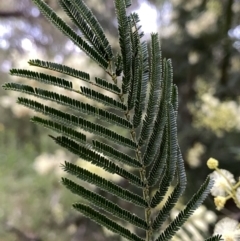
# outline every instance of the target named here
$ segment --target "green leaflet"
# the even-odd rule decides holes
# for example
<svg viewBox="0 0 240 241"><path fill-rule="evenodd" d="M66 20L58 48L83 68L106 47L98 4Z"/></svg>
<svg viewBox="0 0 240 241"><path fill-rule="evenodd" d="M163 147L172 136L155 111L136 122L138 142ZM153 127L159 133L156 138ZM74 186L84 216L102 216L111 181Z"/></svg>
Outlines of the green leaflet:
<svg viewBox="0 0 240 241"><path fill-rule="evenodd" d="M36 59L34 60L29 60L28 63L33 66L40 67L46 69L52 70L70 76L83 80L87 82L90 82L90 76L89 74L75 69L68 66L51 62L47 61L44 61Z"/></svg>
<svg viewBox="0 0 240 241"><path fill-rule="evenodd" d="M101 87L114 93L119 94L121 93L121 91L117 85L113 84L108 82L103 79L99 78L96 77L95 80L97 85Z"/></svg>
<svg viewBox="0 0 240 241"><path fill-rule="evenodd" d="M144 240L132 233L127 229L119 225L115 222L103 215L88 206L78 203L79 204L74 204L73 207L84 215L88 217L92 220L99 224L116 233L121 235L129 240L134 241L144 241Z"/></svg>
<svg viewBox="0 0 240 241"><path fill-rule="evenodd" d="M124 178L133 184L139 187L143 187L144 183L135 175L118 166L104 157L93 151L88 149L88 148L77 144L77 143L63 136L58 137L56 138L52 136L49 136L56 141L56 143L72 152L73 153L77 155L81 158L94 164L113 174L117 174L122 177Z"/></svg>
<svg viewBox="0 0 240 241"><path fill-rule="evenodd" d="M96 18L93 14L92 12L82 0L67 0L73 4L76 10L79 14L86 22L94 34L94 35L97 40L103 47L107 55L107 60L109 61L113 56L112 50L110 45L101 26Z"/></svg>
<svg viewBox="0 0 240 241"><path fill-rule="evenodd" d="M123 153L108 145L100 142L98 141L93 140L93 144L96 150L104 154L105 155L117 160L125 164L136 168L140 168L141 166L141 164L135 159L130 156Z"/></svg>
<svg viewBox="0 0 240 241"><path fill-rule="evenodd" d="M138 144L140 146L142 146L145 141L150 137L148 136L152 133L155 117L156 119L156 114L158 110L160 102L159 103L160 98L161 86L161 54L159 40L157 34L152 34L151 37L151 50L150 79L150 91L148 105L146 114L144 119Z"/></svg>
<svg viewBox="0 0 240 241"><path fill-rule="evenodd" d="M60 87L70 90L72 90L72 82L68 81L64 79L42 73L35 72L27 70L21 69L11 69L10 71L11 75L22 77L26 78L33 79L39 82Z"/></svg>
<svg viewBox="0 0 240 241"><path fill-rule="evenodd" d="M185 209L181 211L178 215L171 223L166 229L156 240L157 241L161 241L170 240L178 230L184 223L191 214L201 205L203 201L209 193L213 185L213 181L208 177L204 183L197 192L188 203L185 208Z"/></svg>
<svg viewBox="0 0 240 241"><path fill-rule="evenodd" d="M120 144L127 146L131 148L135 148L136 146L134 142L133 141L118 134L117 133L105 128L104 127L85 120L85 119L77 117L78 116L68 114L68 113L63 112L51 107L43 105L39 102L24 98L18 98L18 103L23 105L36 111L42 113L59 121L63 123L78 127L89 132L96 134L103 137L112 139Z"/></svg>
<svg viewBox="0 0 240 241"><path fill-rule="evenodd" d="M143 207L147 207L147 204L145 200L141 197L107 180L101 177L94 173L92 173L87 170L68 162L64 162L66 163L63 166L64 171L65 171L70 174L73 175L82 180L88 182L97 186L102 189L107 191L108 192L125 200L126 201L131 202L139 206Z"/></svg>
<svg viewBox="0 0 240 241"><path fill-rule="evenodd" d="M105 59L85 41L70 28L60 17L56 15L56 14L46 3L41 0L32 0L48 20L53 24L63 33L70 39L80 48L91 58L95 61L101 66L105 69L108 67L108 63L106 59Z"/></svg>
<svg viewBox="0 0 240 241"><path fill-rule="evenodd" d="M112 202L107 200L102 196L93 192L89 191L83 187L76 184L70 180L66 178L62 178L62 183L70 190L75 194L76 194L82 197L92 203L93 205L106 211L113 215L133 224L134 225L142 229L147 229L147 225L145 221L143 219L139 218L135 215L121 208L117 205Z"/></svg>
<svg viewBox="0 0 240 241"><path fill-rule="evenodd" d="M108 111L101 109L95 107L86 103L86 104L77 100L64 95L58 94L54 92L38 88L33 89L31 86L24 85L16 83L8 83L3 86L4 88L9 90L13 90L29 94L30 95L55 102L62 105L67 106L72 109L80 112L86 114L91 115L98 118L101 118L110 123L116 125L129 129L132 128L132 124L128 121Z"/></svg>
<svg viewBox="0 0 240 241"><path fill-rule="evenodd" d="M130 32L131 32L129 19L128 19L126 11L126 2L128 5L129 1L115 0L116 13L118 21L119 45L120 44L122 58L123 60L123 75L124 75L122 79L122 91L124 95L128 92L131 81L132 75L132 49L130 36Z"/></svg>
<svg viewBox="0 0 240 241"><path fill-rule="evenodd" d="M81 94L85 95L87 97L98 101L103 104L113 108L118 108L118 109L123 111L127 110L127 107L122 103L117 101L110 97L96 91L85 87L80 87L81 89Z"/></svg>
<svg viewBox="0 0 240 241"><path fill-rule="evenodd" d="M77 141L85 144L86 142L86 135L75 130L59 123L44 119L37 116L35 116L30 120L33 122L43 126L46 128L56 131L58 133L63 134Z"/></svg>
<svg viewBox="0 0 240 241"><path fill-rule="evenodd" d="M168 198L162 209L160 210L155 219L152 226L154 230L155 230L159 229L164 222L165 222L174 206L177 202L180 197L183 193L185 189L186 185L186 178L183 160L180 152L180 148L178 146L178 157L177 161L178 173L178 182L174 189Z"/></svg>

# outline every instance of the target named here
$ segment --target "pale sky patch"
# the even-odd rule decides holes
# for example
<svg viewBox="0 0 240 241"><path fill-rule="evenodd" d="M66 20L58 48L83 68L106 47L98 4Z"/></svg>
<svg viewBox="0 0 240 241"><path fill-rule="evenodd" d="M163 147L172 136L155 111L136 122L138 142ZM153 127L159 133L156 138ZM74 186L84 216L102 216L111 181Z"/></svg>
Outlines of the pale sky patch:
<svg viewBox="0 0 240 241"><path fill-rule="evenodd" d="M157 32L158 27L157 24L157 10L146 2L147 1L143 1L140 6L140 8L136 10L136 13L138 13L140 20L140 25L142 25L142 29L144 32L144 33L148 34L153 32Z"/></svg>

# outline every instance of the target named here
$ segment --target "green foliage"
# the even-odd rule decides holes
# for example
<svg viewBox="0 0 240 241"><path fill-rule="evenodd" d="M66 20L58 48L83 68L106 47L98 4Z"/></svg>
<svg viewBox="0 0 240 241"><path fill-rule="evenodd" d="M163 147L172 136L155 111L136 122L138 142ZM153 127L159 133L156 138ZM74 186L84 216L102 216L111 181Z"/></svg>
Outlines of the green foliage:
<svg viewBox="0 0 240 241"><path fill-rule="evenodd" d="M94 61L102 67L112 79L106 81L95 76L95 82L91 81L90 74L60 64L37 60L30 60L29 64L38 67L61 73L68 77L74 77L98 87L96 89L79 86L81 91L75 90L71 81L51 75L26 70L16 69L11 70L12 75L28 78L51 86L54 85L69 92L68 96L60 94L56 92L21 84L11 83L4 84L3 88L16 91L69 108L84 115L89 115L100 120L99 125L76 114L69 113L65 109L61 111L55 105L51 106L40 101L23 97L18 97L18 103L28 107L48 117L48 120L38 116L33 116L32 121L59 133L58 137L50 136L57 144L83 159L103 169L109 173L118 175L123 179L143 191L141 196L117 185L98 175L71 163L65 162L63 169L68 173L83 181L93 184L110 194L141 207L144 214L144 219L139 217L110 201L106 197L89 190L67 178L63 178L62 182L70 191L86 200L88 205L77 203L73 205L74 208L97 223L118 234L130 240L137 241L151 241L155 236L157 241L170 240L194 211L201 205L213 185L213 181L209 177L175 219L163 231L163 224L167 219L171 211L186 188L186 176L182 157L177 138L177 125L178 95L177 88L173 83L172 65L170 60L162 60L159 39L157 34L151 34L150 51L145 42L141 42L142 32L140 32L139 19L136 13L128 15L127 7L131 5L131 1L115 0L115 6L118 23L120 53L114 56L110 45L97 19L82 0L61 0L59 4L80 30L81 36L73 30L42 0L33 0L43 14L70 39ZM133 233L125 226L116 222L115 217L146 231L145 239ZM81 96L86 102L88 98L94 99L96 105L107 105L111 110L103 109L78 100ZM174 188L161 209L156 216L155 209L166 196L169 189L174 184ZM109 123L117 125L123 131L119 134L110 129ZM78 128L94 135L92 136L79 132ZM135 152L135 156L126 154L130 148L131 153ZM220 240L219 235L208 240ZM130 131L128 136L122 135L126 130ZM80 97L69 97L72 92ZM100 93L101 89L105 90L105 94ZM110 140L110 144L105 144L106 140Z"/></svg>

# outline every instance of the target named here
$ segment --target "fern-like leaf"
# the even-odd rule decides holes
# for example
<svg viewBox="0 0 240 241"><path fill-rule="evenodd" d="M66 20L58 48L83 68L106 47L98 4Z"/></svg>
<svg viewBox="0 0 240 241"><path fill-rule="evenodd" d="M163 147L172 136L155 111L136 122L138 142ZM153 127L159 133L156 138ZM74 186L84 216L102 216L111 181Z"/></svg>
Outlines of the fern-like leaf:
<svg viewBox="0 0 240 241"><path fill-rule="evenodd" d="M105 216L106 215L101 214L88 206L78 203L79 204L74 204L73 206L76 210L80 212L87 217L99 224L105 227L113 232L118 234L132 241L145 241L142 239L138 236L132 233L127 229L121 226L115 222Z"/></svg>
<svg viewBox="0 0 240 241"><path fill-rule="evenodd" d="M148 179L148 185L150 186L154 186L160 179L164 170L164 166L166 165L166 162L168 154L168 142L166 134L165 135L165 140L163 137L163 141L162 141L160 150L157 157L155 157L155 160L149 172ZM165 129L166 131L166 128Z"/></svg>
<svg viewBox="0 0 240 241"><path fill-rule="evenodd" d="M170 240L184 223L192 214L202 203L205 199L206 197L209 193L213 185L213 181L208 177L204 183L197 192L188 203L183 211L181 211L178 215L171 223L166 229L156 240L157 241L163 241Z"/></svg>
<svg viewBox="0 0 240 241"><path fill-rule="evenodd" d="M50 117L54 118L63 123L77 127L79 127L87 131L98 135L103 137L112 139L118 143L131 148L136 148L136 144L131 140L120 135L100 125L95 124L84 119L58 110L54 108L44 105L36 101L25 98L18 98L18 103L23 105L34 110Z"/></svg>
<svg viewBox="0 0 240 241"><path fill-rule="evenodd" d="M86 142L86 135L71 128L53 121L41 118L42 117L34 116L35 117L31 118L31 121L35 123L43 126L46 128L53 130L58 133L63 134L81 143L85 144Z"/></svg>
<svg viewBox="0 0 240 241"><path fill-rule="evenodd" d="M98 43L101 43L107 55L107 60L109 61L113 56L112 50L108 40L107 39L105 34L100 24L92 12L84 2L85 1L79 0L69 0L67 1L71 2L78 12L81 17L85 20L87 24L90 28L94 34L95 38L97 39Z"/></svg>
<svg viewBox="0 0 240 241"><path fill-rule="evenodd" d="M134 128L137 128L141 122L142 116L142 114L145 108L146 97L147 93L148 79L149 70L148 59L148 53L147 46L146 42L142 42L144 43L141 43L141 46L139 54L140 61L139 62L139 79L137 93L135 107L133 119L133 124Z"/></svg>
<svg viewBox="0 0 240 241"><path fill-rule="evenodd" d="M141 166L140 162L133 158L128 155L125 154L108 145L98 141L93 140L93 144L95 148L98 152L103 153L103 154L119 161L123 163L132 167L138 168L142 167Z"/></svg>
<svg viewBox="0 0 240 241"><path fill-rule="evenodd" d="M62 178L62 183L73 193L78 195L92 203L92 204L98 208L102 209L107 212L119 218L131 223L139 228L146 230L147 226L146 222L142 219L131 213L125 210L112 202L107 200L102 196L88 190L83 187L76 184L72 181L66 178Z"/></svg>
<svg viewBox="0 0 240 241"><path fill-rule="evenodd" d="M59 2L64 11L65 11L70 18L80 30L84 36L96 51L101 55L107 60L109 60L109 58L104 48L99 41L91 27L92 26L89 26L87 22L75 6L68 0L60 0Z"/></svg>
<svg viewBox="0 0 240 241"><path fill-rule="evenodd" d="M152 225L152 228L155 230L159 229L161 226L167 219L170 213L174 206L177 202L184 191L186 186L186 176L184 168L184 165L181 153L180 152L180 148L178 148L178 173L178 183L168 198L166 202L159 212L154 221Z"/></svg>
<svg viewBox="0 0 240 241"><path fill-rule="evenodd" d="M144 187L144 183L140 180L140 178L133 174L118 166L106 158L95 152L91 150L86 147L78 145L77 143L63 136L58 137L56 138L52 136L50 136L51 138L55 140L57 144L67 149L71 152L77 155L81 158L92 163L93 164L102 168L110 173L119 175L138 187Z"/></svg>
<svg viewBox="0 0 240 241"><path fill-rule="evenodd" d="M36 5L45 17L53 24L70 39L92 59L105 69L108 67L108 63L106 59L104 58L93 48L85 41L78 35L52 10L44 1L40 0L32 0Z"/></svg>
<svg viewBox="0 0 240 241"><path fill-rule="evenodd" d="M110 83L103 79L99 78L96 77L95 79L97 86L98 86L112 92L116 94L120 94L121 91L117 85Z"/></svg>
<svg viewBox="0 0 240 241"><path fill-rule="evenodd" d="M110 97L93 90L85 87L81 87L81 94L82 94L87 97L98 101L103 104L113 108L118 108L120 110L125 111L127 110L127 106L122 103L117 101Z"/></svg>
<svg viewBox="0 0 240 241"><path fill-rule="evenodd" d="M54 76L36 72L22 69L11 69L10 71L11 75L22 77L30 79L33 79L39 82L60 87L70 90L72 90L72 82L68 81L64 79L60 78Z"/></svg>
<svg viewBox="0 0 240 241"><path fill-rule="evenodd" d="M30 121L61 134L57 137L49 135L58 145L68 150L82 159L95 165L112 175L116 174L123 180L142 190L142 196L135 193L90 171L66 161L63 167L64 171L80 180L94 185L108 194L113 195L125 202L129 202L144 209L145 219L138 217L96 192L91 191L67 178L62 178L62 183L73 193L88 201L90 206L79 203L73 205L74 208L97 223L129 240L136 241L145 241L116 222L118 217L120 220L145 230L146 240L164 241L171 240L187 219L201 204L211 189L213 182L209 177L174 220L163 231L163 225L172 210L186 188L186 175L183 160L177 138L178 91L173 82L173 74L171 60L162 59L158 34L151 34L150 52L146 42L142 41L143 33L141 29L138 13L127 13L127 9L131 4L131 0L114 0L118 23L120 54L113 55L112 49L100 24L83 0L59 0L61 7L80 31L80 36L42 0L32 0L49 21L71 40L110 76L112 83L95 75L92 79L88 73L57 63L35 59L28 61L30 65L51 71L51 74L19 69L13 69L9 72L15 76L27 78L51 86L58 86L68 94L61 94L55 91L18 83L8 83L3 85L4 89L23 93L35 99L19 97L17 102L47 117L34 116ZM80 90L73 87L79 83L70 81L68 77L75 77L74 81L85 81L89 87L79 86ZM166 200L157 214L153 210L164 200ZM221 236L215 236L205 241L215 241L220 240ZM166 196L172 184L174 187L170 195ZM116 125L118 133L112 130L112 125ZM78 129L91 133L91 135L81 133ZM87 98L91 99L91 103L83 102ZM102 109L101 105L107 106L110 110ZM55 77L58 72L65 77ZM151 193L158 184L155 194ZM70 96L69 93L74 93L76 97ZM104 216L106 211L111 217ZM90 116L90 120L86 120L86 115ZM36 97L42 101L35 101ZM101 122L95 124L96 119Z"/></svg>
<svg viewBox="0 0 240 241"><path fill-rule="evenodd" d="M100 188L116 196L121 198L126 201L131 202L139 206L143 207L147 207L147 203L146 202L142 197L127 190L101 177L96 174L92 173L87 170L68 162L64 162L66 163L63 166L64 171L65 171L70 174L73 175L82 180L95 185Z"/></svg>
<svg viewBox="0 0 240 241"><path fill-rule="evenodd" d="M47 61L44 61L36 59L34 60L29 60L28 63L32 66L40 67L46 69L55 71L63 74L77 78L90 83L90 76L88 73L77 70L68 66L51 62Z"/></svg>
<svg viewBox="0 0 240 241"><path fill-rule="evenodd" d="M65 106L67 106L74 110L76 110L84 114L88 114L98 118L100 119L100 118L112 124L114 124L125 128L130 129L132 128L132 124L128 121L108 111L100 109L88 104L86 104L77 100L64 95L58 94L55 92L50 91L39 88L34 89L30 86L16 83L8 83L3 86L4 90L5 89L17 91L29 94L30 95L55 102Z"/></svg>
<svg viewBox="0 0 240 241"><path fill-rule="evenodd" d="M148 103L147 111L143 122L143 126L141 132L138 145L142 146L145 141L149 138L149 136L152 132L154 124L155 117L160 103L159 99L160 99L161 77L161 53L160 49L159 40L157 34L152 34L151 37L151 58L150 83L151 87L150 90L150 95Z"/></svg>
<svg viewBox="0 0 240 241"><path fill-rule="evenodd" d="M124 95L128 92L132 77L132 53L131 40L130 36L131 28L129 20L126 13L126 3L128 4L129 1L115 0L115 4L117 17L118 21L118 26L119 40L123 62L123 75L124 75L122 79L122 91Z"/></svg>

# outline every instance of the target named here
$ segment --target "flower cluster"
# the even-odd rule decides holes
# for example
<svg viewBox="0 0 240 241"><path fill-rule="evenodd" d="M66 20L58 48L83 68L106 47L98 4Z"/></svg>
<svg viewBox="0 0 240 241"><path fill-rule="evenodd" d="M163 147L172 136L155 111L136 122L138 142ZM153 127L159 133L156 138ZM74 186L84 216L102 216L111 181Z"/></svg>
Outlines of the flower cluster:
<svg viewBox="0 0 240 241"><path fill-rule="evenodd" d="M224 207L227 200L232 198L234 201L237 207L240 208L240 177L237 183L233 175L233 174L226 170L218 168L218 162L215 158L211 158L207 161L207 165L209 169L214 169L213 173L210 174L210 176L214 181L214 185L211 191L211 194L215 197L214 200L217 210L221 210Z"/></svg>
<svg viewBox="0 0 240 241"><path fill-rule="evenodd" d="M240 177L237 183L233 175L233 174L226 170L218 168L219 164L217 160L211 157L207 162L208 168L214 170L210 175L214 181L214 185L211 190L211 194L215 197L214 201L217 210L223 209L227 200L232 198L239 209L240 207ZM236 220L226 217L219 221L216 225L214 231L214 235L221 234L224 241L240 241L240 224Z"/></svg>
<svg viewBox="0 0 240 241"><path fill-rule="evenodd" d="M235 219L227 218L228 217L224 218L217 223L214 230L214 235L221 235L224 241L239 241L240 239L240 229L238 221L234 220Z"/></svg>

